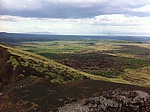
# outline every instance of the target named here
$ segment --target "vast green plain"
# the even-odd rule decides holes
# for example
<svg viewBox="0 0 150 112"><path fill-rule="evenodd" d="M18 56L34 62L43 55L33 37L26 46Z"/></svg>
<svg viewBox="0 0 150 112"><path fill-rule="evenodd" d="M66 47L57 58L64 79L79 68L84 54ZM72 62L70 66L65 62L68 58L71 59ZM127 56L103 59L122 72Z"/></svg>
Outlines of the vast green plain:
<svg viewBox="0 0 150 112"><path fill-rule="evenodd" d="M80 40L70 40L48 41L44 42L40 41L28 42L23 42L15 44L14 45L15 48L19 48L20 49L38 54L53 60L55 61L79 70L85 72L92 74L92 75L101 76L111 81L115 82L132 84L142 86L150 87L150 43L146 42L127 41L119 40L97 40L84 39Z"/></svg>

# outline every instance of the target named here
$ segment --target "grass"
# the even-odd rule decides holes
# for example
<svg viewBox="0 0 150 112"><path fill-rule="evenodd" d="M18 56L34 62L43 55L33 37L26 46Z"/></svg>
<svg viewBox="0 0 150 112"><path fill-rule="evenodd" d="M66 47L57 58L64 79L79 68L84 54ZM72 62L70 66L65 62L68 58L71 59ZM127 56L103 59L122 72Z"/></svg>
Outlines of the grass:
<svg viewBox="0 0 150 112"><path fill-rule="evenodd" d="M17 70L21 72L18 75L21 73L22 74L21 77L24 75L27 76L35 77L36 76L41 77L45 77L49 76L49 80L54 83L64 83L68 82L82 79L86 77L83 72L81 72L58 63L41 56L37 55L33 53L31 53L17 49L12 48L7 46L1 45L3 48L7 48L7 49L11 54L12 55L7 62L7 63L12 65L13 66L13 70ZM22 71L20 70L23 69Z"/></svg>
<svg viewBox="0 0 150 112"><path fill-rule="evenodd" d="M140 85L138 86L142 85L146 87L150 87L150 67L142 67L144 68L132 69L125 69L123 74L119 76L120 78L129 82L133 84Z"/></svg>
<svg viewBox="0 0 150 112"><path fill-rule="evenodd" d="M17 53L14 52L12 53L18 55L18 52L22 52L23 55L20 56L24 58L25 59L30 59L35 60L38 62L37 66L28 63L28 61L22 62L25 66L29 66L34 68L37 72L44 73L46 78L50 78L51 75L53 78L52 82L57 82L58 80L61 82L67 82L64 80L62 80L66 71L72 74L73 73L69 71L74 71L78 73L93 79L100 80L105 80L107 81L123 83L139 85L138 82L135 82L129 81L124 78L121 78L127 74L126 69L130 70L141 69L145 67L149 67L150 65L149 50L149 43L144 43L125 41L110 41L102 40L98 41L92 40L79 40L75 41L61 41L39 42L30 42L22 43L15 45L14 46L19 49L17 49ZM74 68L67 67L71 62L73 66L74 65L76 64L72 62L82 62L76 65L79 67L79 64L88 69L77 68L78 70L72 69L77 67L72 66L70 66ZM62 74L59 77L53 76L53 73ZM97 68L99 69L98 70L91 70L89 64L91 64L93 68L93 69ZM49 65L53 66L51 70L52 71L47 71ZM51 60L47 59L48 58L49 58L61 63L63 64L59 64ZM23 51L19 50L20 49L29 51L34 53L30 53ZM100 69L99 67L99 64L98 64L100 59L102 60L100 63ZM39 65L39 64L42 63L47 63L42 65ZM104 64L105 68L101 68ZM140 85L141 85L148 86L141 83ZM82 72L80 71L85 71L88 73ZM35 55L39 54L43 56ZM74 81L74 78L70 79ZM56 70L58 72L53 72ZM11 49L10 52L12 52ZM97 60L94 59L97 58ZM66 65L61 65L64 64ZM61 66L60 68L58 67ZM134 79L134 74L133 77Z"/></svg>
<svg viewBox="0 0 150 112"><path fill-rule="evenodd" d="M14 58L12 55L9 60L8 59L7 63L11 63L13 66L13 70L16 70L17 66L19 66L19 62L15 59L17 58Z"/></svg>
<svg viewBox="0 0 150 112"><path fill-rule="evenodd" d="M125 57L129 57L144 56L148 56L150 51L149 46L150 48L150 46L148 43L144 43L125 41L115 41L101 40L97 41L93 40L85 40L69 41L65 40L67 41L58 41L40 42L28 42L17 44L16 45L17 48L28 51L32 52L45 56L49 58L51 55L52 54L72 53L76 53L81 52L81 53L94 52L99 52L99 51L113 55Z"/></svg>
<svg viewBox="0 0 150 112"><path fill-rule="evenodd" d="M39 55L29 52L24 51L17 48L14 48L10 47L0 44L1 47L6 48L8 52L10 52L11 55L16 56L13 60L17 60L19 64L18 66L23 66L24 70L23 68L22 75L24 75L26 78L27 76L34 77L46 77L48 75L50 78L50 82L55 83L65 83L74 81L79 80L81 80L87 77L88 78L94 79L97 80L103 80L108 81L108 79L104 77L98 76L94 76L90 74L83 72L67 66L61 64L49 59ZM25 67L30 68L32 68L32 71L26 72L28 71L24 71ZM12 64L12 65L14 68L14 64L12 63L12 59L10 58L11 59L6 62ZM48 69L43 67L48 67ZM33 72L37 71L36 72L36 73ZM43 72L44 70L44 74Z"/></svg>
<svg viewBox="0 0 150 112"><path fill-rule="evenodd" d="M35 53L39 53L37 54L44 53L72 53L77 52L81 50L86 48L87 45L82 43L78 43L81 41L51 41L49 42L39 42L29 43L25 43L21 44L21 47L19 44L18 48L20 48L24 50L31 51Z"/></svg>

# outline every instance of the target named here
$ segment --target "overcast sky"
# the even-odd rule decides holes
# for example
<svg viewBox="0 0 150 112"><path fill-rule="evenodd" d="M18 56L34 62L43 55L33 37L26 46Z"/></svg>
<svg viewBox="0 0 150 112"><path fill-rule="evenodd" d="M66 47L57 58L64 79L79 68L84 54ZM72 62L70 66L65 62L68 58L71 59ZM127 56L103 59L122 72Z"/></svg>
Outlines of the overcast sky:
<svg viewBox="0 0 150 112"><path fill-rule="evenodd" d="M72 34L95 35L150 35L150 0L0 0L0 32L17 32L21 33L42 32L44 33L49 32L56 34Z"/></svg>

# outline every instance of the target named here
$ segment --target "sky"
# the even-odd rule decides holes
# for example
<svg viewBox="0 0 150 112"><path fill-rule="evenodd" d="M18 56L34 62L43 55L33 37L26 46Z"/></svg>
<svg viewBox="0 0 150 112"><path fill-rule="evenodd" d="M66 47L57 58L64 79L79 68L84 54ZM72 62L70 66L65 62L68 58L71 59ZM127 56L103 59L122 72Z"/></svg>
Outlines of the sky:
<svg viewBox="0 0 150 112"><path fill-rule="evenodd" d="M51 34L82 35L139 35L143 35L150 36L150 0L0 0L0 32L4 32L27 33L47 33Z"/></svg>

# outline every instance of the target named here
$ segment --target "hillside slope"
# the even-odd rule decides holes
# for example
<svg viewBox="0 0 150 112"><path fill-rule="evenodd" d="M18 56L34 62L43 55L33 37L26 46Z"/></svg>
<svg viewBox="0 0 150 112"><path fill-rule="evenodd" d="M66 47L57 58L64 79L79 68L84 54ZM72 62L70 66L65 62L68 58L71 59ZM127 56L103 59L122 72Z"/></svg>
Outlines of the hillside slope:
<svg viewBox="0 0 150 112"><path fill-rule="evenodd" d="M116 78L108 78L100 76L93 75L83 72L77 70L67 66L61 64L49 59L42 56L15 48L0 44L0 68L1 66L0 73L0 86L1 88L8 84L15 82L21 79L23 79L27 77L34 78L44 78L48 80L53 83L64 83L71 82L88 78L92 79L108 81L113 82L128 84L143 86L145 86L149 87L149 78L147 75L143 75L142 78L141 82L140 80L140 76L139 79L137 76L132 76L129 74L127 78L123 75ZM130 80L130 79L134 79L135 80ZM137 77L138 78L138 82L137 79ZM147 82L144 81L146 80Z"/></svg>
<svg viewBox="0 0 150 112"><path fill-rule="evenodd" d="M0 45L0 85L1 88L8 84L15 82L21 79L23 79L27 77L34 78L40 78L38 77L44 78L48 80L53 83L63 83L70 82L83 79L87 77L85 75L84 73L71 68L65 66L43 57L32 53L30 53L9 47L4 45Z"/></svg>
<svg viewBox="0 0 150 112"><path fill-rule="evenodd" d="M58 112L57 110L58 108L63 106L65 102L67 102L79 100L87 98L95 97L99 96L105 91L114 90L120 88L124 90L140 90L145 91L150 94L150 89L148 88L141 87L137 86L129 85L115 83L88 79L74 82L71 83L61 84L56 85L49 82L42 78L37 79L29 78L30 77L23 79L6 87L1 93L0 98L0 111L3 112Z"/></svg>
<svg viewBox="0 0 150 112"><path fill-rule="evenodd" d="M0 102L0 111L3 112L51 112L55 112L58 108L63 106L65 101L80 100L84 98L88 98L97 96L101 95L105 91L110 90L114 90L118 88L122 88L126 90L142 90L150 93L150 89L142 87L124 84L108 82L109 80L105 78L98 76L93 76L91 75L60 64L48 59L38 55L3 45L0 45ZM97 79L101 80L93 80L90 78ZM106 81L100 81L102 80L108 80Z"/></svg>

